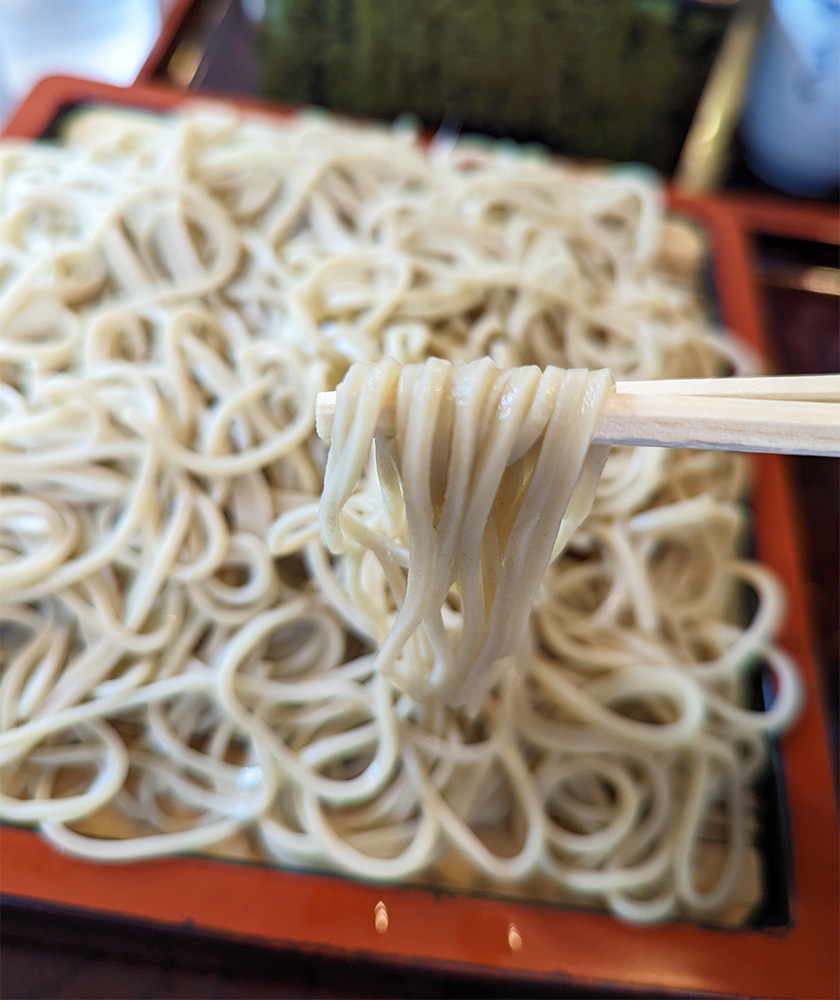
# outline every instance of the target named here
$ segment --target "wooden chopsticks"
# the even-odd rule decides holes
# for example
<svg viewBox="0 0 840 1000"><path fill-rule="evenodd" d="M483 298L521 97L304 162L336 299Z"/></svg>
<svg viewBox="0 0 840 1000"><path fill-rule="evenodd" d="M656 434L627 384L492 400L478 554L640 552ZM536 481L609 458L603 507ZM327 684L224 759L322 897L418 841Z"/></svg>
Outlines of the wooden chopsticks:
<svg viewBox="0 0 840 1000"><path fill-rule="evenodd" d="M615 392L608 399L597 426L594 442L599 444L651 446L840 457L840 375L811 375L738 378L663 380L617 383ZM316 428L320 438L330 440L335 413L336 392L319 393L316 405ZM393 433L394 412L386 407L381 416L380 432Z"/></svg>

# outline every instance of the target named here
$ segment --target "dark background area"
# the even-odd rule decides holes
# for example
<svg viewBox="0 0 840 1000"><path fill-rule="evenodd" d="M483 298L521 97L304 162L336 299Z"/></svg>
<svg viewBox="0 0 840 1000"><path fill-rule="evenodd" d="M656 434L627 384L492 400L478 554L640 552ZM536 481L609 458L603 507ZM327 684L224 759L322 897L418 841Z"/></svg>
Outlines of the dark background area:
<svg viewBox="0 0 840 1000"><path fill-rule="evenodd" d="M140 1000L144 998L236 1000L307 997L358 998L487 998L579 998L583 1000L638 997L642 995L621 990L507 980L498 976L468 976L357 959L339 958L271 948L184 931L163 930L138 923L92 917L7 901L2 908L2 963L0 967L0 995L7 1000ZM653 998L667 995L646 990L643 996Z"/></svg>

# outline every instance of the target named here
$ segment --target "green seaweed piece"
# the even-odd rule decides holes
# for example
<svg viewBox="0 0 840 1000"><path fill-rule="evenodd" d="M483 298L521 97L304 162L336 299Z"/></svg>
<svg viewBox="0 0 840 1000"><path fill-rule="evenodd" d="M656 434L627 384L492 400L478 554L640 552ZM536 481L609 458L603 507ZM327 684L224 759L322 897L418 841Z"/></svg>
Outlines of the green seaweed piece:
<svg viewBox="0 0 840 1000"><path fill-rule="evenodd" d="M434 130L445 117L468 130L538 142L571 156L645 162L665 171L673 168L733 6L690 0L537 0L502 3L498 0L426 0L410 5L393 0L266 0L258 44L259 84L263 95L287 102L321 105L335 111L388 119L409 111Z"/></svg>

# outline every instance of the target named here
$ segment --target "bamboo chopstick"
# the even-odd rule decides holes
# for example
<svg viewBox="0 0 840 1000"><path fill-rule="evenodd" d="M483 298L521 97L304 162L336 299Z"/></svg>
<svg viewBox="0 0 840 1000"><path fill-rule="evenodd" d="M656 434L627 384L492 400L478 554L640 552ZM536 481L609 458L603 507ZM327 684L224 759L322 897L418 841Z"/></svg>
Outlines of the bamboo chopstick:
<svg viewBox="0 0 840 1000"><path fill-rule="evenodd" d="M655 394L750 398L780 400L840 403L840 374L819 375L707 378L631 381L617 383L616 388L619 394Z"/></svg>
<svg viewBox="0 0 840 1000"><path fill-rule="evenodd" d="M840 457L840 375L751 378L691 379L618 383L614 392L608 399L597 426L594 444L631 445ZM319 436L328 441L332 435L337 393L319 393L316 405L316 428ZM379 431L393 434L394 411L386 406L381 416Z"/></svg>

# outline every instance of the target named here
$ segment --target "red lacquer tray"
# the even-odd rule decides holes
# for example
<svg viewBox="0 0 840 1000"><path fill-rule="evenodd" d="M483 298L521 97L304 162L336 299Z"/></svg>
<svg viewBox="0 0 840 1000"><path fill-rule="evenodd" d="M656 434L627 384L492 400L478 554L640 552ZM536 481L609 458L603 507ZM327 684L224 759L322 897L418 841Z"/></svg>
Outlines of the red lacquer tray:
<svg viewBox="0 0 840 1000"><path fill-rule="evenodd" d="M840 985L838 950L838 826L817 674L809 642L807 603L800 562L795 515L783 458L759 456L753 501L757 555L786 581L791 603L782 642L800 664L807 695L805 714L781 745L791 825L793 883L790 926L768 930L714 930L684 923L648 928L629 927L606 915L534 904L366 884L345 879L194 857L176 858L133 865L95 865L58 854L29 829L0 827L0 888L5 896L154 922L157 926L186 927L271 944L433 967L539 980L687 993L809 998L837 996ZM721 320L759 350L765 346L752 288L747 248L735 213L722 202L670 195L671 208L696 220L709 236ZM6 136L35 138L43 135L64 109L92 103L166 111L192 98L147 84L124 89L66 78L51 78L38 86L8 125ZM244 109L283 113L262 103L236 102ZM374 916L387 907L387 929Z"/></svg>

